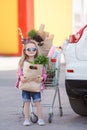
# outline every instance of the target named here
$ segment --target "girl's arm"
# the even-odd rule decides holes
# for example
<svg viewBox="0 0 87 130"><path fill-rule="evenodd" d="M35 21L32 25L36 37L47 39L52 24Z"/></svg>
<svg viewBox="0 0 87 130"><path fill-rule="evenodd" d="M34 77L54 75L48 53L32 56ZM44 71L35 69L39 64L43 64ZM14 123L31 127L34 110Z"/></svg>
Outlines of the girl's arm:
<svg viewBox="0 0 87 130"><path fill-rule="evenodd" d="M17 73L17 78L16 85L17 89L19 86L20 78L23 74L23 69L20 67L19 66Z"/></svg>
<svg viewBox="0 0 87 130"><path fill-rule="evenodd" d="M42 72L43 82L45 82L47 77L46 71L45 67L43 67Z"/></svg>
<svg viewBox="0 0 87 130"><path fill-rule="evenodd" d="M45 67L43 67L42 71L42 75L43 79L42 82L41 90L42 92L45 88L45 84L44 84L46 80L47 76Z"/></svg>
<svg viewBox="0 0 87 130"><path fill-rule="evenodd" d="M24 76L23 75L23 70L20 66L18 69L18 77Z"/></svg>

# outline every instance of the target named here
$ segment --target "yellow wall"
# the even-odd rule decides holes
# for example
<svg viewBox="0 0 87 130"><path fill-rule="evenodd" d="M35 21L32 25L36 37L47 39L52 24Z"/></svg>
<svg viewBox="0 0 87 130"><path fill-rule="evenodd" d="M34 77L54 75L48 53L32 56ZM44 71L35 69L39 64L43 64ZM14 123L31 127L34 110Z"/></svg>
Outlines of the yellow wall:
<svg viewBox="0 0 87 130"><path fill-rule="evenodd" d="M72 0L34 0L35 4L34 6L35 8L34 7L35 17L35 28L38 29L41 23L44 24L45 24L45 30L49 32L54 34L54 45L61 45L63 43L64 39L68 37L72 30L71 31L72 27L72 16L71 18L72 10Z"/></svg>
<svg viewBox="0 0 87 130"><path fill-rule="evenodd" d="M45 30L53 34L54 34L54 44L56 45L60 45L63 43L64 39L68 37L72 30L71 31L72 25L72 0L34 0L34 16L35 22L34 20L35 26L36 30L37 29L39 28L40 24L45 24ZM18 34L17 30L18 26L18 0L0 0L0 54L14 54L18 53Z"/></svg>
<svg viewBox="0 0 87 130"><path fill-rule="evenodd" d="M18 43L17 28L18 21L17 10L17 0L0 0L0 54L8 54L12 53L13 54L18 52Z"/></svg>

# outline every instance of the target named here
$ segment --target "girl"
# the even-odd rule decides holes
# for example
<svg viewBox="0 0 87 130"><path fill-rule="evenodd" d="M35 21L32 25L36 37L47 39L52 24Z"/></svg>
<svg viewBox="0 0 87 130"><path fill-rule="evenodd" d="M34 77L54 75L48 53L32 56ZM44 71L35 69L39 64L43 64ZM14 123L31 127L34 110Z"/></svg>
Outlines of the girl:
<svg viewBox="0 0 87 130"><path fill-rule="evenodd" d="M31 92L22 90L22 97L24 104L24 117L25 119L23 125L25 126L30 125L29 116L29 108L31 100L32 97L33 101L34 102L37 109L38 121L37 123L40 125L45 125L45 123L42 116L42 111L40 102L41 100L41 93L39 92ZM22 55L20 61L19 60L18 75L19 77L22 82L26 82L26 80L27 82L26 77L23 76L23 71L22 73L23 67L23 65L24 61L31 62L33 62L35 57L37 57L38 53L38 50L36 44L34 40L28 40L30 39L26 40L24 46L23 45ZM34 80L36 81L34 82L37 82L42 81L42 85L43 83L46 79L46 74L45 70L46 69L42 70L42 76L40 76Z"/></svg>

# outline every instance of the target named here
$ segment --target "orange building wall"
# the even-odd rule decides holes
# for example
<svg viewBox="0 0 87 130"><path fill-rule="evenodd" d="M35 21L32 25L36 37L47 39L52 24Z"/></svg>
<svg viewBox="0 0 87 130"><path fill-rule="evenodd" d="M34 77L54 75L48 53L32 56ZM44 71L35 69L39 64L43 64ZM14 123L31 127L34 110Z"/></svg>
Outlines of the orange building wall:
<svg viewBox="0 0 87 130"><path fill-rule="evenodd" d="M0 3L0 55L15 55L13 56L20 55L21 53L21 49L22 45L21 44L21 40L18 34L18 27L20 27L22 29L24 37L25 36L27 35L27 31L28 31L34 27L34 15L33 0L2 0Z"/></svg>
<svg viewBox="0 0 87 130"><path fill-rule="evenodd" d="M8 54L17 53L18 49L18 44L17 31L17 27L18 25L17 20L18 16L17 11L17 0L2 0L0 3L0 54Z"/></svg>

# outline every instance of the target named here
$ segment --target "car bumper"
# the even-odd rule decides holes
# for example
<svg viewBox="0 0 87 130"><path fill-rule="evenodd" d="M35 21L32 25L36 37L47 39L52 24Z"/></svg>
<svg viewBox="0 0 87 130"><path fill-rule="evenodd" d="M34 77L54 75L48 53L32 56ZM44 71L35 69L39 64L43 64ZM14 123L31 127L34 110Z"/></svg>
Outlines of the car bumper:
<svg viewBox="0 0 87 130"><path fill-rule="evenodd" d="M87 80L70 80L66 79L65 81L66 91L68 96L71 97L75 98L87 96Z"/></svg>

